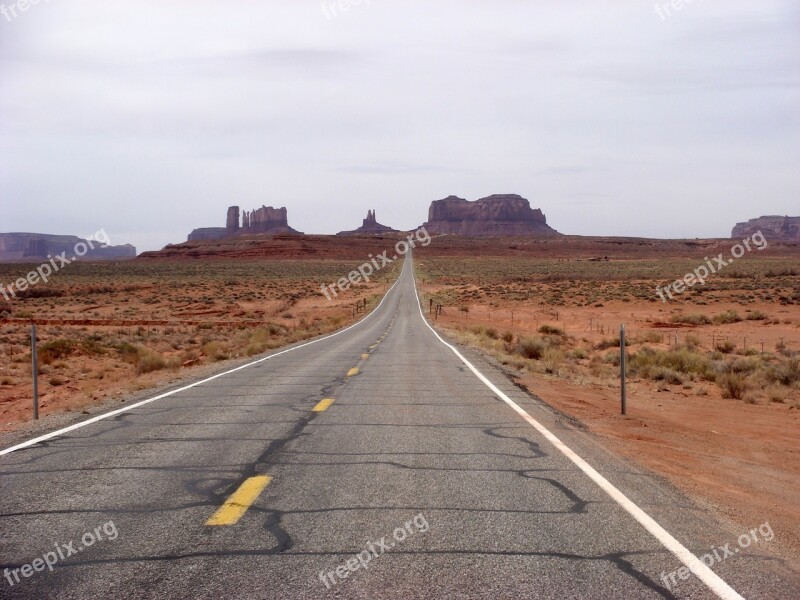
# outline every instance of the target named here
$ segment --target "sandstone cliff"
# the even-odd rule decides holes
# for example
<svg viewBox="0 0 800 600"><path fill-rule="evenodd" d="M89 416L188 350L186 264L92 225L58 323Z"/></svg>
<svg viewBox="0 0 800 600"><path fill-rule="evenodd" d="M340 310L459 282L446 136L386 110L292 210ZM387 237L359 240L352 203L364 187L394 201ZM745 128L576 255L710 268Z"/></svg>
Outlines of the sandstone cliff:
<svg viewBox="0 0 800 600"><path fill-rule="evenodd" d="M239 233L300 233L288 226L288 212L285 207L277 208L263 206L260 208L249 212L245 211L242 216L242 223Z"/></svg>
<svg viewBox="0 0 800 600"><path fill-rule="evenodd" d="M424 225L428 232L434 234L454 234L468 236L554 236L560 234L547 225L545 216L540 209L531 209L529 201L518 195L493 195L473 202L454 196L432 202L430 207L428 220Z"/></svg>
<svg viewBox="0 0 800 600"><path fill-rule="evenodd" d="M392 233L397 233L397 230L381 224L377 222L376 215L374 210L369 210L367 217L362 221L362 226L355 230L351 231L344 231L337 234L339 236L370 235Z"/></svg>
<svg viewBox="0 0 800 600"><path fill-rule="evenodd" d="M209 228L199 228L192 231L188 236L188 241L197 241L218 239L222 239L228 235L228 230L224 227L211 227Z"/></svg>
<svg viewBox="0 0 800 600"><path fill-rule="evenodd" d="M228 208L225 227L211 227L195 229L188 235L188 241L196 241L220 239L237 235L254 234L275 234L284 233L301 234L288 225L288 212L285 207L277 208L263 206L255 210L240 212L239 206L232 206Z"/></svg>
<svg viewBox="0 0 800 600"><path fill-rule="evenodd" d="M76 245L80 243L86 244L86 252L83 259L104 259L131 258L136 256L136 248L130 244L114 246L103 246L97 241L93 242L94 248L90 247L85 240L76 236L29 233L0 233L0 261L35 261L47 259L48 255L53 256L59 255L65 252L68 259L72 258L75 254Z"/></svg>
<svg viewBox="0 0 800 600"><path fill-rule="evenodd" d="M790 241L800 241L800 217L776 216L762 216L743 223L739 223L733 228L732 237L738 239L745 238L759 231L761 231L767 240L776 239Z"/></svg>

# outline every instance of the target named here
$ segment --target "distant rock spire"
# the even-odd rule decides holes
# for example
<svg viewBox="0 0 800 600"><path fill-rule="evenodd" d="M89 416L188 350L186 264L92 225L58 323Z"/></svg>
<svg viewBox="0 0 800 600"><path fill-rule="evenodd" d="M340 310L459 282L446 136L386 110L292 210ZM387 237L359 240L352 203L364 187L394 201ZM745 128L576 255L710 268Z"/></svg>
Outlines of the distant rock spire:
<svg viewBox="0 0 800 600"><path fill-rule="evenodd" d="M372 235L388 233L395 233L396 230L378 223L376 217L376 211L373 209L369 209L366 217L362 222L362 226L355 230L341 232L337 234L341 236L348 235Z"/></svg>

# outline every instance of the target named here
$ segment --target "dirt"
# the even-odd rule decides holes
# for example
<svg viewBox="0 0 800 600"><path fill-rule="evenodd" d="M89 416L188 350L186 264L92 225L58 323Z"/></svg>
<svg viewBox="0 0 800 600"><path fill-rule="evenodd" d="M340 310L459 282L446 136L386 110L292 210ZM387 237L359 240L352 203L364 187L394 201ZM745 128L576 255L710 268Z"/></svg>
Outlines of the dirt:
<svg viewBox="0 0 800 600"><path fill-rule="evenodd" d="M41 418L63 412L82 412L110 398L116 399L187 376L216 363L250 356L339 329L360 318L379 301L395 274L391 266L368 283L360 283L329 301L320 291L321 283L331 283L348 274L358 263L351 260L286 259L270 261L211 261L198 265L181 261L128 261L117 263L89 263L70 265L48 284L35 287L36 294L17 299L10 305L0 305L0 350L0 432L16 430L33 417L30 340L31 324L36 324L40 359L39 406ZM0 280L12 280L15 274L28 271L30 265L0 265Z"/></svg>
<svg viewBox="0 0 800 600"><path fill-rule="evenodd" d="M800 244L774 244L756 257L748 257L715 278L666 304L656 299L655 287L681 277L708 256L728 251L733 240L658 240L564 237L553 239L466 239L443 235L418 252L418 278L426 308L430 299L445 307L437 325L480 346L469 331L476 326L510 332L513 339L536 334L543 324L564 330L572 355L547 368L541 360L520 367L519 380L555 408L578 419L622 454L664 476L744 529L769 521L777 535L771 545L800 571L800 547L800 389L796 385L774 390L759 385L740 400L723 399L720 388L712 382L692 379L676 385L634 377L629 380L628 416L619 416L619 385L609 357L620 350L608 345L624 322L634 351L646 344L662 352L693 339L701 351L711 352L722 343L734 346L726 360L756 358L763 361L786 361L800 349ZM38 322L40 345L64 339L79 343L68 354L43 365L40 386L42 415L80 411L211 367L217 361L232 360L341 327L358 317L354 304L366 299L370 308L387 288L395 271L388 268L376 282L361 284L329 303L319 292L321 283L333 283L371 255L392 247L397 237L339 238L317 236L251 237L181 244L133 261L73 265L34 294L0 307L0 381L0 431L18 429L31 415L29 323ZM145 373L125 358L126 344L160 354L165 366ZM739 312L743 321L694 325L673 321L698 312L713 318L731 309ZM10 281L29 269L27 265L0 265L0 281Z"/></svg>
<svg viewBox="0 0 800 600"><path fill-rule="evenodd" d="M470 247L484 241L426 251L417 267L423 301L443 304L444 311L435 324L456 339L487 351L515 371L519 382L556 409L580 421L618 453L659 474L743 532L768 521L777 534L769 549L800 573L800 385L765 385L765 368L795 360L800 350L800 252L795 244L771 248L772 253L750 258L671 302L660 302L655 287L682 276L709 248L671 242L662 245L662 258L653 257L655 244L632 241L608 252L610 260L590 261L585 257L598 253L598 242L560 240L529 243L531 247L557 250L549 259L544 252L505 247L474 256ZM658 381L629 374L627 416L621 416L617 336L625 323L629 355L647 347L661 353L693 344L693 350L719 363L758 361L761 369L746 377L750 389L740 399L724 398L721 386L700 377L683 376L681 382ZM521 360L512 348L525 338L542 337L541 326L562 330L563 348L557 359ZM695 315L705 315L711 323L676 322ZM728 311L734 311L740 320L726 323Z"/></svg>

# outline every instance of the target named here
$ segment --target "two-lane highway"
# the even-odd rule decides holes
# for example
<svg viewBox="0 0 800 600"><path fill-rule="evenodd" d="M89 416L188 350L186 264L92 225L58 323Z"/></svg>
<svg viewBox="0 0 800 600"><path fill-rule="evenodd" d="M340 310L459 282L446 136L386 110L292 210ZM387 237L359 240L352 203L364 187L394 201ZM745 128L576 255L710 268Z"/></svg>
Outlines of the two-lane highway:
<svg viewBox="0 0 800 600"><path fill-rule="evenodd" d="M799 594L789 575L756 547L707 568L694 557L731 541L732 532L663 482L621 460L537 400L515 387L503 373L472 351L456 351L434 333L421 313L409 258L396 285L372 314L346 331L272 354L246 366L0 456L0 598L193 598L559 598L791 598Z"/></svg>

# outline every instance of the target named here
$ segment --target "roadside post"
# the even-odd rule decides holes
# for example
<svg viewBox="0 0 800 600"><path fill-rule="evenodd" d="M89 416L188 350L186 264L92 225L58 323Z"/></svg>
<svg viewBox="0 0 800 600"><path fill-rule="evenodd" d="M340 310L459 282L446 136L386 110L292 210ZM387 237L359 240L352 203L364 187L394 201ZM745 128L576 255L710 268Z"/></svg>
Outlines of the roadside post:
<svg viewBox="0 0 800 600"><path fill-rule="evenodd" d="M621 392L621 414L626 416L626 362L625 339L625 329L624 325L621 325L620 332L620 370Z"/></svg>
<svg viewBox="0 0 800 600"><path fill-rule="evenodd" d="M32 370L33 382L33 412L34 420L39 420L38 386L38 357L37 344L36 327L33 323L31 331Z"/></svg>

